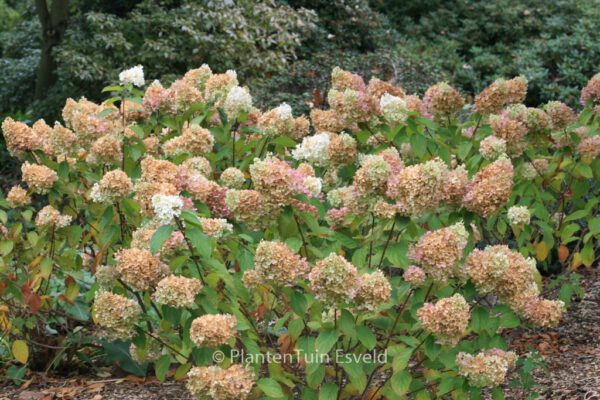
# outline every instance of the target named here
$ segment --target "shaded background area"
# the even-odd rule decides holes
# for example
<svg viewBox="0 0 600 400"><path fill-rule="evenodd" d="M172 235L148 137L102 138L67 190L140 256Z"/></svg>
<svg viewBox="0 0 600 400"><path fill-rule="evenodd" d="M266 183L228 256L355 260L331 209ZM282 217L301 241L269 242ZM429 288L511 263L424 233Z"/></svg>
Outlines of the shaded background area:
<svg viewBox="0 0 600 400"><path fill-rule="evenodd" d="M421 93L432 83L445 79L468 95L480 90L497 77L523 74L531 82L527 102L534 106L552 99L560 99L572 105L576 104L579 90L597 70L600 63L600 0L406 0L118 0L109 2L97 0L0 0L0 118L9 115L24 120L44 118L50 122L59 118L66 97L100 99L102 87L116 80L119 71L137 64L143 64L147 80L158 79L166 85L189 69L208 63L216 71L235 69L243 82L249 86L258 106L269 106L286 100L298 113L322 102L331 69L336 65L363 75L392 79L411 92ZM9 176L14 169L0 143L1 176Z"/></svg>

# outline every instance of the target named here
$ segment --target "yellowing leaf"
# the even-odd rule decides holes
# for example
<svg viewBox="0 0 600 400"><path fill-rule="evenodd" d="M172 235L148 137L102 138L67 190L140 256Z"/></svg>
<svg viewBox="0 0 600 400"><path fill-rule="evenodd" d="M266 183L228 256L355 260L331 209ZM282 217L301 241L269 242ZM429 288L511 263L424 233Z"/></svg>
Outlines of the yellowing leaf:
<svg viewBox="0 0 600 400"><path fill-rule="evenodd" d="M571 263L571 268L575 270L576 269L581 265L583 261L580 253L579 252L575 252L577 253L574 253Z"/></svg>
<svg viewBox="0 0 600 400"><path fill-rule="evenodd" d="M27 363L27 362L29 355L29 350L26 342L22 340L15 340L17 341L13 342L11 350L14 358L18 361L23 364Z"/></svg>
<svg viewBox="0 0 600 400"><path fill-rule="evenodd" d="M544 241L540 242L535 245L536 254L536 257L539 262L544 261L547 257L549 253L549 251L548 247Z"/></svg>

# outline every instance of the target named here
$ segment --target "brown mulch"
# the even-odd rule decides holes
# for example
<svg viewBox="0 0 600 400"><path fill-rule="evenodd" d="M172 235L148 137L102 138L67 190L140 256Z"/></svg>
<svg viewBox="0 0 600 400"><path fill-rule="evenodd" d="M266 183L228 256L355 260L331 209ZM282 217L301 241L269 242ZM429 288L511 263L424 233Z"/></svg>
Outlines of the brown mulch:
<svg viewBox="0 0 600 400"><path fill-rule="evenodd" d="M543 400L600 400L600 270L595 268L588 270L582 271L582 285L585 291L584 297L573 302L566 313L560 327L551 329L518 332L516 336L510 340L511 347L521 355L527 353L530 346L534 348L542 355L549 371L537 370L533 371L533 378L538 385L537 390Z"/></svg>
<svg viewBox="0 0 600 400"><path fill-rule="evenodd" d="M510 347L521 355L527 354L532 346L544 357L548 370L537 369L533 373L533 377L538 386L536 391L541 395L540 400L600 400L600 269L582 271L582 284L585 290L585 298L575 300L565 315L562 325L556 329L533 330L516 330L511 333L509 339ZM170 381L161 384L156 378L139 378L132 375L114 379L88 376L84 377L55 379L33 374L25 384L18 388L13 386L0 386L0 400L54 400L58 399L73 400L193 400L182 383ZM513 389L506 388L506 399L522 399L522 395Z"/></svg>

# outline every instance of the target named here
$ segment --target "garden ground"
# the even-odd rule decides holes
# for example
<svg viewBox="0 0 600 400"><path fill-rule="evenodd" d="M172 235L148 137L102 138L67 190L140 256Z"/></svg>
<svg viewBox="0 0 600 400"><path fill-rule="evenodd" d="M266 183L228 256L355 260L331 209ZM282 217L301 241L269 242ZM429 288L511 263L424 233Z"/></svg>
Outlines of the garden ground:
<svg viewBox="0 0 600 400"><path fill-rule="evenodd" d="M543 400L600 400L600 296L600 270L594 268L582 272L582 282L585 292L584 298L575 300L567 312L560 327L554 329L532 330L514 329L509 335L510 347L520 354L527 353L532 346L546 359L548 373L540 369L534 371L534 379L538 385L538 390ZM184 384L170 381L161 384L155 377L145 379L132 376L120 376L115 374L108 376L90 376L66 378L48 378L41 375L32 375L21 388L10 386L0 387L0 400L54 400L58 399L73 400L163 400L192 400L193 398L185 389ZM521 399L522 395L509 388L505 390L507 399Z"/></svg>

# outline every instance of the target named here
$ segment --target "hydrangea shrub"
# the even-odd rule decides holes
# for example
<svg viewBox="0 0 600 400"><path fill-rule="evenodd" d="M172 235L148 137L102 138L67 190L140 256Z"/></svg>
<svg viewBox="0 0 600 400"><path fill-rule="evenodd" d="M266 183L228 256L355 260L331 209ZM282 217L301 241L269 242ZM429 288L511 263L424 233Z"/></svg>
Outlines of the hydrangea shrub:
<svg viewBox="0 0 600 400"><path fill-rule="evenodd" d="M22 160L22 184L12 188L1 202L0 314L6 354L16 360L9 372L14 379L22 378L26 365L35 366L40 343L70 350L57 353L49 366L78 358L86 363L99 345L108 356L121 350L116 360L126 369L142 373L150 366L162 381L171 371L198 399L293 398L314 399L438 398L450 393L457 398L480 398L482 387L492 387L495 398L503 396L498 387L518 361L501 334L518 326L558 326L574 287L566 282L557 301L541 294L540 272L558 266L569 271L594 264L600 229L598 206L600 80L597 74L583 91L581 114L557 101L536 109L523 106L528 84L522 77L494 82L470 103L446 82L432 86L422 99L376 77L366 83L361 76L334 68L327 109L313 109L309 116L296 115L286 103L270 110L257 110L248 89L239 84L235 71L217 74L204 64L167 87L145 80L141 65L120 73L120 84L103 89L113 96L102 103L69 99L63 110L64 124L38 121L31 127L8 118L1 124L10 154Z"/></svg>

